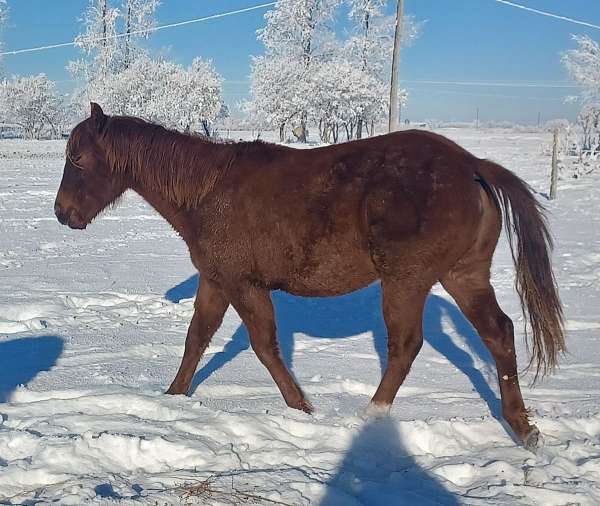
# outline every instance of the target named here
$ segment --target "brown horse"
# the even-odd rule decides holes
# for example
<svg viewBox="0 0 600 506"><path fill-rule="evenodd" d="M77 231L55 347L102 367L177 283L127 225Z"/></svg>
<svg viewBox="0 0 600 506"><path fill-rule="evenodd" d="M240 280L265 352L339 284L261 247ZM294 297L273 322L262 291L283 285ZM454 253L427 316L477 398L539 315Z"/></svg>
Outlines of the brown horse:
<svg viewBox="0 0 600 506"><path fill-rule="evenodd" d="M411 130L307 151L259 142L219 143L180 133L135 118L106 116L98 105L92 103L91 116L74 128L68 142L63 177L54 208L59 221L80 230L127 189L135 190L165 218L187 243L193 263L202 275L182 362L168 394L187 394L198 362L231 303L248 328L252 348L271 374L288 406L310 412L312 408L280 358L270 291L278 289L303 296L333 296L354 291L379 279L382 287L383 313L388 332L388 366L370 405L372 412L387 412L423 343L422 320L425 300L432 285L439 280L477 330L496 361L504 416L518 438L530 449L537 447L539 432L529 421L519 387L512 321L499 308L490 280L490 267L504 217L517 272L516 287L530 324L533 347L531 361L542 374L553 368L564 345L562 314L549 259L551 240L541 208L525 182L497 164L477 158L449 140L430 132Z"/></svg>

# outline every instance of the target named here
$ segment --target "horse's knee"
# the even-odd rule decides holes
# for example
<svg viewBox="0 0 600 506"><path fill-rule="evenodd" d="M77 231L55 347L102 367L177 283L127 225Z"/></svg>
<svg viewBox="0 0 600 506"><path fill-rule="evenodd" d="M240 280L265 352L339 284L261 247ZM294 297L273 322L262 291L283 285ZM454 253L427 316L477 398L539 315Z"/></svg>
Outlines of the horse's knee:
<svg viewBox="0 0 600 506"><path fill-rule="evenodd" d="M415 334L407 338L401 339L388 338L388 360L394 360L410 366L418 354L422 347L423 343L423 338L422 334Z"/></svg>

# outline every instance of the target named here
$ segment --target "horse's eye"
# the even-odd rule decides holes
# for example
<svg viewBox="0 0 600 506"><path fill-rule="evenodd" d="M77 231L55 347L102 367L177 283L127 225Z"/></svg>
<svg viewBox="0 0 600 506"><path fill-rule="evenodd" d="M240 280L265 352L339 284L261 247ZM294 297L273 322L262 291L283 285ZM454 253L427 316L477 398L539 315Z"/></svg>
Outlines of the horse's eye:
<svg viewBox="0 0 600 506"><path fill-rule="evenodd" d="M67 156L71 164L72 165L80 170L82 170L85 168L80 164L81 156L73 156L68 154Z"/></svg>

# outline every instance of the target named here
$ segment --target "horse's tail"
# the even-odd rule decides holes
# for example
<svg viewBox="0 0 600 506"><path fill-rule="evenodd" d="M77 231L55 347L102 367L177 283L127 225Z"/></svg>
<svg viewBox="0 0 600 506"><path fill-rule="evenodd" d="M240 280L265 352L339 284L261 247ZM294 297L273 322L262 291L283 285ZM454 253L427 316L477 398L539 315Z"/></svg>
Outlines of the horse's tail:
<svg viewBox="0 0 600 506"><path fill-rule="evenodd" d="M488 186L492 196L503 212L505 226L516 271L516 289L519 295L524 316L530 320L533 345L529 366L535 364L536 368L535 381L540 373L544 375L555 368L559 353L565 350L563 312L551 266L550 254L553 244L546 220L544 207L537 201L528 184L511 172L499 165L487 160L481 160L478 165L477 173L482 180L484 187ZM526 341L529 349L526 324Z"/></svg>

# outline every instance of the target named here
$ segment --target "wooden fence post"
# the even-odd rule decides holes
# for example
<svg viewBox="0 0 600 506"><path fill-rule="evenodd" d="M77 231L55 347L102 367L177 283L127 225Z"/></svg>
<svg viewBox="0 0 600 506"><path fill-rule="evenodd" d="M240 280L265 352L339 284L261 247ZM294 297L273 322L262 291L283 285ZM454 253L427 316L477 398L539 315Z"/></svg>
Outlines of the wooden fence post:
<svg viewBox="0 0 600 506"><path fill-rule="evenodd" d="M554 129L553 140L552 163L551 177L550 192L550 199L553 200L556 198L557 191L558 173L558 129Z"/></svg>

